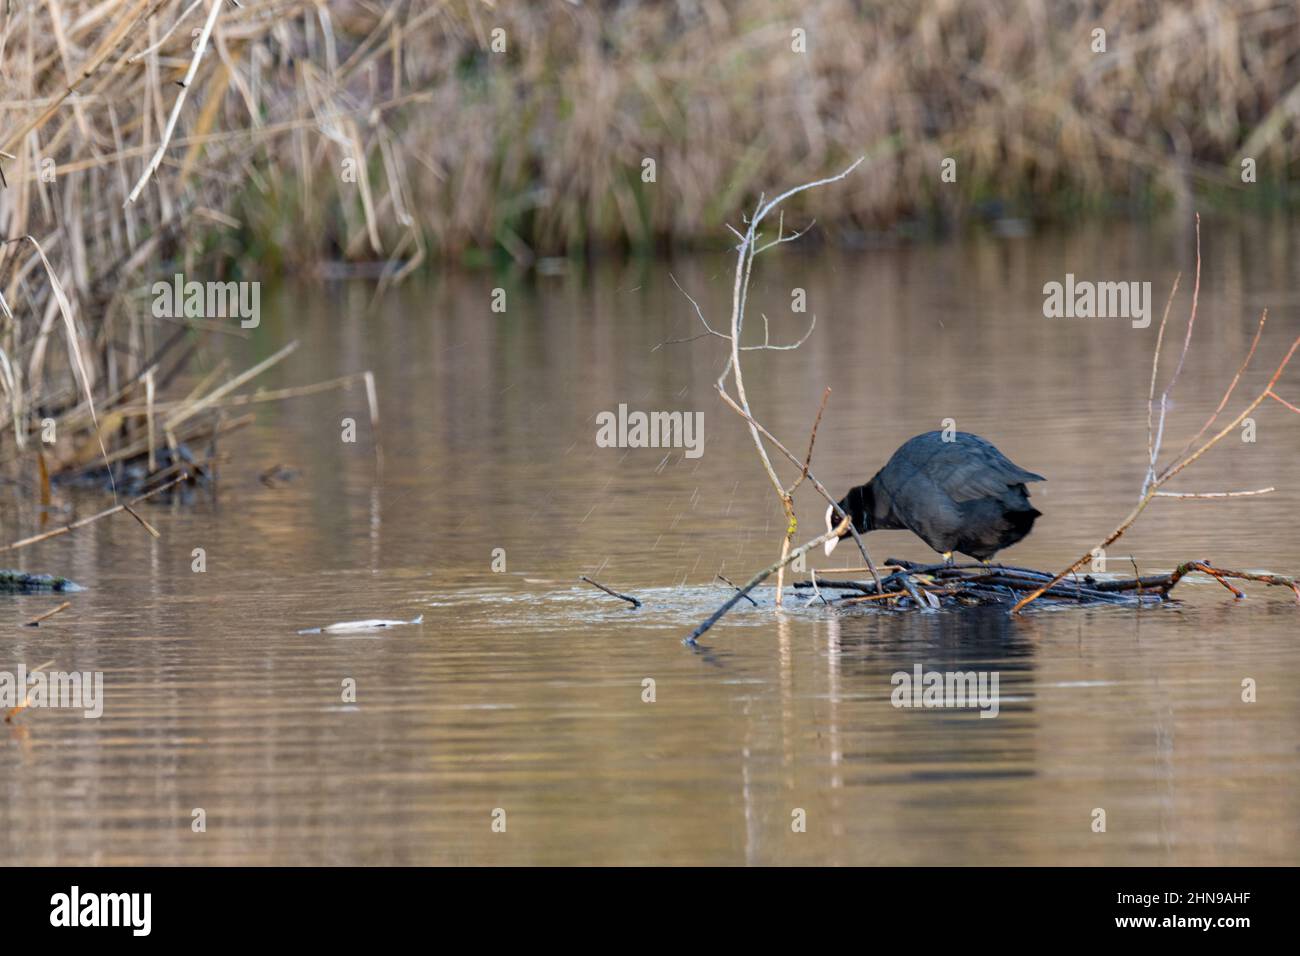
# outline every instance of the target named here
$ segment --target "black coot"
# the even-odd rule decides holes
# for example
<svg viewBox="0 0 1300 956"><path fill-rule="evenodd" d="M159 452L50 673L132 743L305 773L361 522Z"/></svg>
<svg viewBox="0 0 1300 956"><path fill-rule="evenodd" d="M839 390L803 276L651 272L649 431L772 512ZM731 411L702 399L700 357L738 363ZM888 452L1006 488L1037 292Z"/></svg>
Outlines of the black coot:
<svg viewBox="0 0 1300 956"><path fill-rule="evenodd" d="M1025 483L1046 480L1015 465L990 442L974 434L957 432L945 440L942 431L921 434L905 442L869 483L853 488L839 503L860 533L889 529L909 529L947 559L954 550L983 561L1027 536L1040 513L1030 505ZM828 506L827 525L830 531L841 521ZM828 556L839 540L831 537L824 546Z"/></svg>

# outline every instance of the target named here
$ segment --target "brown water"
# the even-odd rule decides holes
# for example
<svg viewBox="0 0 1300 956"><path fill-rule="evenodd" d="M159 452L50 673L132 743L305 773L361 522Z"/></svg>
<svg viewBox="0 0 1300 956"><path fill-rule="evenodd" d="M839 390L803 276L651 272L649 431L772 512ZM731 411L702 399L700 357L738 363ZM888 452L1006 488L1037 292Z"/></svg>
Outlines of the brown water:
<svg viewBox="0 0 1300 956"><path fill-rule="evenodd" d="M276 388L374 368L381 409L381 471L360 388L260 407L256 425L227 440L218 493L147 509L162 539L119 517L9 557L23 568L68 574L89 588L39 630L17 625L58 602L52 595L0 598L10 624L0 670L54 659L56 668L104 671L105 716L31 709L4 726L0 840L4 863L577 863L1294 864L1300 844L1300 611L1288 591L1251 586L1243 603L1212 583L1187 582L1175 607L1038 612L1013 621L998 609L924 614L806 607L803 591L778 615L765 586L691 650L680 639L727 595L713 575L741 579L776 556L783 519L737 418L711 393L722 355L717 339L651 349L699 330L669 271L722 323L731 290L730 260L704 256L527 279L483 273L412 284L374 304L363 283L264 296L264 323L250 340L222 337L206 346L197 375L228 354L240 369L298 337L302 349L259 382ZM1150 348L1172 274L1192 266L1188 234L1116 227L1071 235L775 256L759 263L752 297L753 333L765 311L780 343L800 336L806 316L790 314L791 288L804 287L818 327L801 351L747 355L748 384L759 418L800 449L825 384L835 389L819 436L813 470L837 493L869 477L903 439L952 419L1050 480L1032 491L1044 514L1031 537L1002 556L1012 563L1057 568L1091 546L1132 506L1142 479ZM1152 572L1203 556L1225 566L1299 572L1300 419L1276 404L1259 410L1255 443L1230 440L1187 473L1179 488L1207 492L1277 485L1275 495L1228 501L1160 500L1110 553L1111 570ZM1270 329L1240 397L1252 396L1300 326L1295 269L1300 231L1259 223L1207 227L1200 322L1172 415L1171 449L1200 427L1248 346L1259 309L1271 306ZM1081 278L1152 280L1157 321L1142 331L1121 320L1045 320L1041 286L1069 272ZM705 451L596 448L596 414L624 403L641 410L703 411ZM997 671L1001 713L891 707L892 673L922 669ZM297 634L307 626L424 614L423 624L363 634ZM875 557L930 558L919 539L892 531L867 537ZM11 491L2 514L8 539L32 530L30 506ZM583 573L642 598L639 611L575 581ZM801 539L820 529L822 508L807 488L799 505ZM256 476L277 462L301 471L298 481L268 489ZM489 310L494 286L507 289L507 313ZM853 550L844 548L813 567L844 566ZM341 441L342 418L357 420L358 441ZM1258 702L1242 703L1242 679L1257 681ZM1300 401L1300 367L1280 390ZM1092 832L1093 808L1107 811L1106 833ZM206 810L207 832L191 831L193 809ZM205 549L207 572L192 572L193 549ZM805 811L807 832L791 832L795 809ZM356 703L342 700L344 680L356 681ZM655 680L655 702L642 702L644 679Z"/></svg>

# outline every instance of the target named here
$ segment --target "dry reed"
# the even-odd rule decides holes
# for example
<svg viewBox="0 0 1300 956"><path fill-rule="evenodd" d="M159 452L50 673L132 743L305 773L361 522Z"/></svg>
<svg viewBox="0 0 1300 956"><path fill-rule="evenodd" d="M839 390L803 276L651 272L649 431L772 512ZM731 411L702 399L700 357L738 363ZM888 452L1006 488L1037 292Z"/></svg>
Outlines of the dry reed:
<svg viewBox="0 0 1300 956"><path fill-rule="evenodd" d="M336 0L64 0L4 5L0 20L0 240L0 443L0 458L18 460L45 418L56 421L63 450L49 471L57 479L135 447L151 470L176 466L154 452L158 430L169 445L213 431L230 389L191 396L212 416L174 405L161 392L183 369L203 321L186 321L182 337L148 316L141 291L180 270L214 280L292 269L371 272L387 287L435 255L499 248L520 262L604 243L640 246L716 235L716 224L772 182L805 181L865 153L869 168L846 189L799 196L791 210L845 236L936 211L959 217L988 199L1072 209L1098 197L1188 196L1201 185L1241 188L1240 162L1254 159L1261 182L1286 183L1300 127L1292 119L1300 87L1300 11L1265 0L1207 0L1192 7L1135 0L1043 4L1030 0L864 4L770 0L705 3L486 3L481 0ZM958 160L957 182L941 185L937 171L944 156ZM1093 51L1096 28L1106 29L1107 52ZM654 183L643 179L646 158L655 161ZM61 329L66 349L48 348Z"/></svg>

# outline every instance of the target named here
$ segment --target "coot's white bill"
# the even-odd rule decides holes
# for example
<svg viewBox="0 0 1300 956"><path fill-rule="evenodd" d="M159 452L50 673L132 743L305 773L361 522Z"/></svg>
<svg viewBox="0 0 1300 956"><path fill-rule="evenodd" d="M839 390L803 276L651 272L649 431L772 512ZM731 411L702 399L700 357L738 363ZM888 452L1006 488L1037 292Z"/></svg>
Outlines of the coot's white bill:
<svg viewBox="0 0 1300 956"><path fill-rule="evenodd" d="M824 552L829 558L838 543L839 537L832 537L824 543ZM828 532L833 531L836 526L833 522L834 516L834 510L832 506L828 506L826 513L826 523Z"/></svg>

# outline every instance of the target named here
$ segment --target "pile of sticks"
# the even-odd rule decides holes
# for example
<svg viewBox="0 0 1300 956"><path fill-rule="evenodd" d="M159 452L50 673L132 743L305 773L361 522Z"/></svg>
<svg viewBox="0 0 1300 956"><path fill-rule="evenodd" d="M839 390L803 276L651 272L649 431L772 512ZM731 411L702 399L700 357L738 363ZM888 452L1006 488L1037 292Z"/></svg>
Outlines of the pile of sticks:
<svg viewBox="0 0 1300 956"><path fill-rule="evenodd" d="M892 558L878 571L887 572L878 586L874 581L830 581L817 579L795 582L794 587L815 592L809 603L819 600L837 605L869 604L895 608L1016 605L1028 594L1041 590L1044 602L1074 605L1126 605L1157 604L1166 601L1174 587L1189 574L1198 573L1213 578L1238 598L1246 596L1228 579L1247 580L1291 589L1300 603L1300 585L1294 578L1214 567L1208 560L1187 561L1169 573L1120 579L1100 579L1088 574L1054 582L1055 574L1038 570L997 564L923 564ZM828 598L823 592L850 592Z"/></svg>

